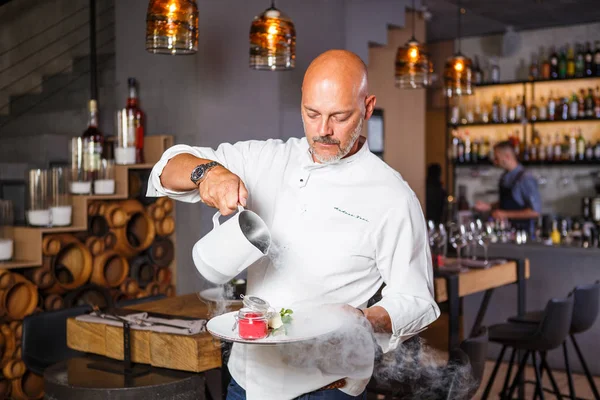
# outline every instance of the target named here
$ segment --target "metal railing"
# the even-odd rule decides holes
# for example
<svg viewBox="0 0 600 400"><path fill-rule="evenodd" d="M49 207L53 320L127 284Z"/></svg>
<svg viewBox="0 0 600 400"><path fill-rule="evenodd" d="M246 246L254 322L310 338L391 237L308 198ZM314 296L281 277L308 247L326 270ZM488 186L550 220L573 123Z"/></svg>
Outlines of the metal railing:
<svg viewBox="0 0 600 400"><path fill-rule="evenodd" d="M111 59L104 60L101 64L97 62L97 53L102 51L114 43L114 21L109 22L98 28L96 26L96 18L104 17L114 12L114 5L111 5L97 14L96 9L96 0L89 0L88 5L77 8L50 25L36 32L0 53L0 59L8 53L21 49L24 55L7 66L0 70L0 78L5 77L10 73L16 73L17 77L0 87L0 92L4 91L8 92L10 88L38 73L44 69L46 65L68 55L75 49L89 42L89 66L77 74L69 73L72 67L70 63L62 69L55 71L50 75L68 74L69 78L66 83L50 91L42 91L43 83L33 84L21 93L17 95L9 95L8 101L0 105L0 116L7 113L9 117L0 122L0 128L23 116L45 102L68 88L79 79L86 75L90 75L90 90L91 98L98 99L97 80L97 71L102 70ZM61 35L42 44L36 45L35 40L49 34L52 30L80 19L84 12L89 12L89 20L78 24ZM73 38L79 39L61 52L49 54L47 58L36 62L37 67L29 68L24 67L25 63L34 57L40 57L40 52L50 46L58 45L69 40L73 43ZM31 94L39 95L39 99L29 106L16 113L10 113L11 103ZM87 26L89 30L87 35L80 39L77 33ZM105 36L101 44L96 42L99 35ZM21 72L21 68L27 69Z"/></svg>

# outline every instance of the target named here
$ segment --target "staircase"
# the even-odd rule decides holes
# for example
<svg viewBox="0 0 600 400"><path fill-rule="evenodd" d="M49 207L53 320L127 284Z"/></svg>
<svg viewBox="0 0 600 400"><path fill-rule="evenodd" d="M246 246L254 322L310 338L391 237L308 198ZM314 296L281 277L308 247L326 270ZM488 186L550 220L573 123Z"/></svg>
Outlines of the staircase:
<svg viewBox="0 0 600 400"><path fill-rule="evenodd" d="M67 143L69 137L80 134L87 124L87 102L90 97L90 81L89 0L12 0L0 7L0 159L4 162L17 162L19 151L8 151L7 147L30 147L31 141L53 143L56 135L59 142ZM98 87L101 116L112 126L112 116L114 108L115 66L114 0L98 0L96 7L96 32ZM68 146L61 145L60 152L66 157ZM47 149L46 153L53 153L53 149Z"/></svg>

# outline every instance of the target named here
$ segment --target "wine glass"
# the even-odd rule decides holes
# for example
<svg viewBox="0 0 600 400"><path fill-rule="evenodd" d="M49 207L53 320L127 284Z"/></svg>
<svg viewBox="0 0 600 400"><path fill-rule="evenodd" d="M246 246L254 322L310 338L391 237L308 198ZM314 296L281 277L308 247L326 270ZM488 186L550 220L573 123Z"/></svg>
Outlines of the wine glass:
<svg viewBox="0 0 600 400"><path fill-rule="evenodd" d="M456 249L457 253L457 265L459 268L462 264L462 250L468 243L465 225L461 224L451 233L450 238L450 244Z"/></svg>
<svg viewBox="0 0 600 400"><path fill-rule="evenodd" d="M480 235L479 238L479 245L481 245L484 251L484 261L485 265L487 265L489 260L488 259L488 248L493 238L494 233L492 225L488 223L488 224L485 225L485 229L482 230Z"/></svg>

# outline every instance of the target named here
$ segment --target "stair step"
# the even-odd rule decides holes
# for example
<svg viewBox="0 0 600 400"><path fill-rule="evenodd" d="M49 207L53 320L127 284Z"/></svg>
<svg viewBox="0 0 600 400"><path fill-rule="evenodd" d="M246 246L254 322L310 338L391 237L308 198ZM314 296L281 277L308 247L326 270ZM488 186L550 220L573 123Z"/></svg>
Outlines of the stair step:
<svg viewBox="0 0 600 400"><path fill-rule="evenodd" d="M90 82L90 76L88 67L84 68L81 64L89 64L89 61L74 61L73 68L73 72L68 74L58 74L51 76L45 76L43 80L42 89L42 93L49 93L61 90L75 91L76 90L89 90ZM114 56L107 57L106 61L99 61L98 74L98 87L110 86L114 86L116 78L115 63Z"/></svg>

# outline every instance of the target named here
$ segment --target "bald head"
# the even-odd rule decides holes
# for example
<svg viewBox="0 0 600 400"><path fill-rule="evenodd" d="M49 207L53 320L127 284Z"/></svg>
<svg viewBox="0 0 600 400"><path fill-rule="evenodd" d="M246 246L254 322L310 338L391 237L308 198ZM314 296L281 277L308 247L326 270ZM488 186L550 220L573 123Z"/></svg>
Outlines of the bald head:
<svg viewBox="0 0 600 400"><path fill-rule="evenodd" d="M309 66L305 74L302 89L302 114L305 130L315 161L325 163L334 162L344 157L354 154L360 147L361 143L358 139L362 131L363 122L371 116L375 103L375 97L368 94L367 68L361 59L354 53L343 50L330 50L318 56Z"/></svg>

